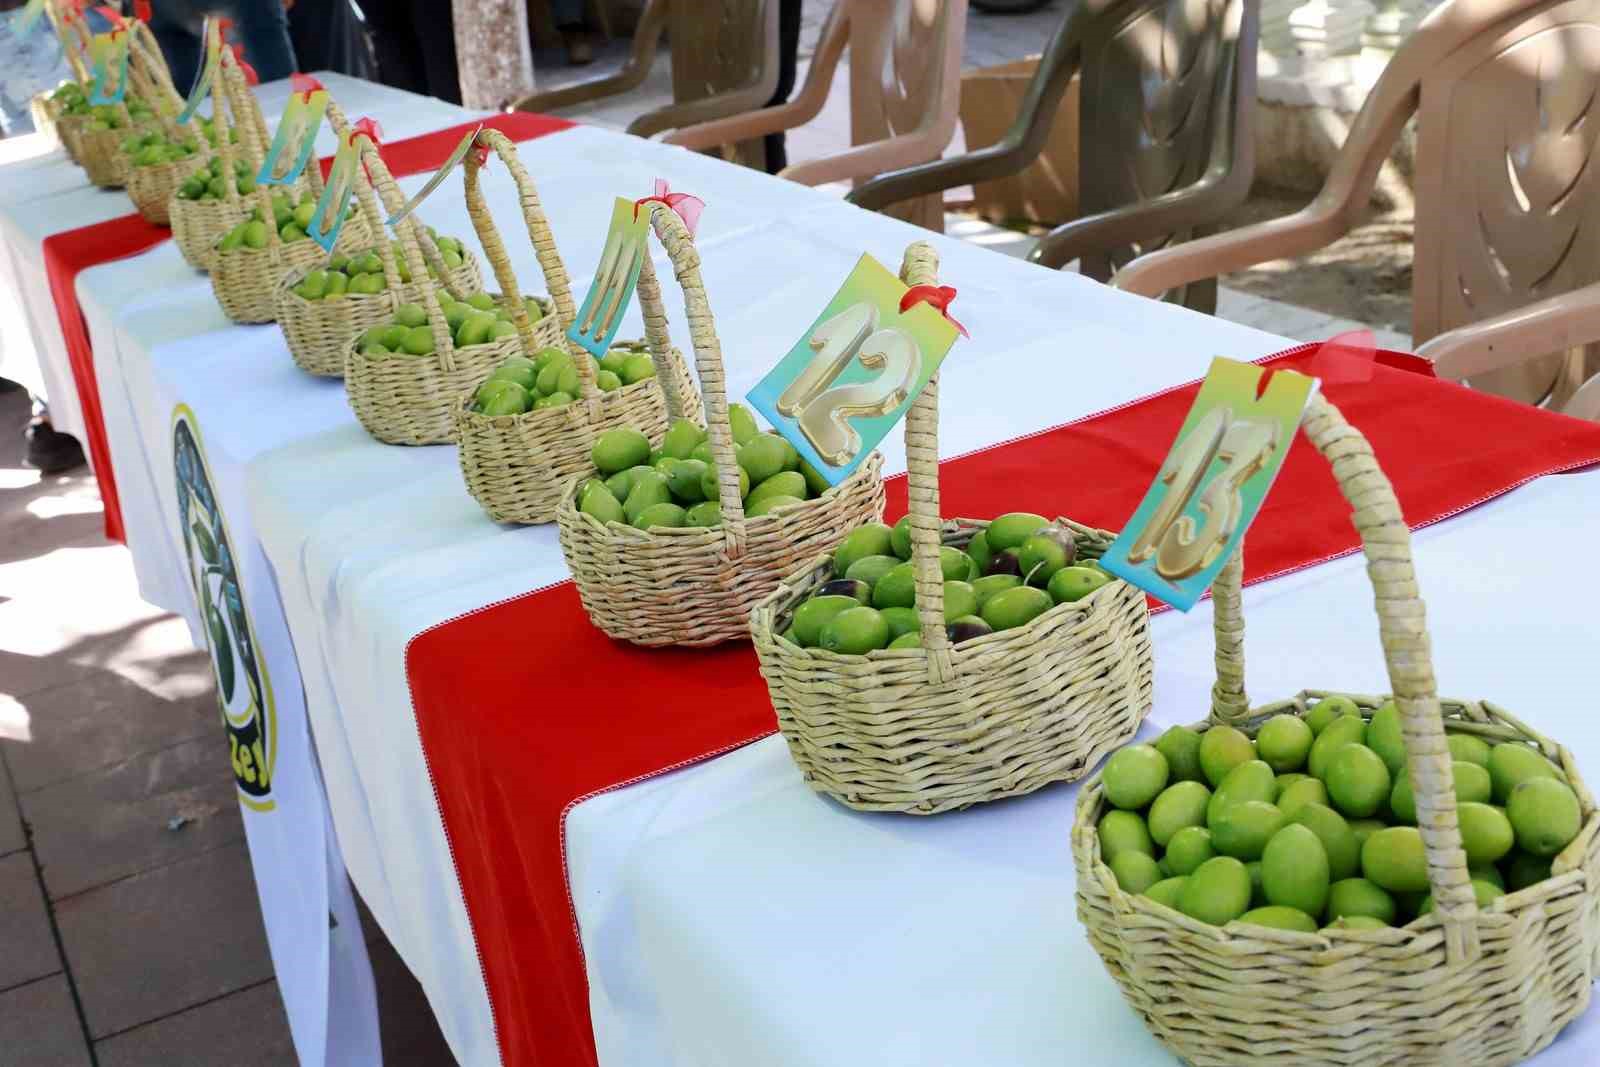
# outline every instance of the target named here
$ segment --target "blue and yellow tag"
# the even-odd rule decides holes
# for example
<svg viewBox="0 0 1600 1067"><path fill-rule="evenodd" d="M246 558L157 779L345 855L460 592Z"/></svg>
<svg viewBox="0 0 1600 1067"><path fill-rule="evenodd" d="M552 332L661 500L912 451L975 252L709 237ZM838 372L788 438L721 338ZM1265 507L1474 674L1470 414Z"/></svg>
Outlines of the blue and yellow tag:
<svg viewBox="0 0 1600 1067"><path fill-rule="evenodd" d="M567 330L566 337L598 358L606 356L633 298L644 259L648 252L648 237L653 209L623 198L616 198L605 243L595 276L574 322Z"/></svg>
<svg viewBox="0 0 1600 1067"><path fill-rule="evenodd" d="M115 30L108 33L96 34L91 41L90 52L94 74L89 103L93 105L108 105L122 102L126 95L130 37L125 31Z"/></svg>
<svg viewBox="0 0 1600 1067"><path fill-rule="evenodd" d="M304 93L292 92L256 178L258 185L288 185L294 183L304 171L313 154L316 140L329 103L329 95L326 90L319 88Z"/></svg>
<svg viewBox="0 0 1600 1067"><path fill-rule="evenodd" d="M1181 611L1189 611L1210 586L1224 563L1235 551L1274 482L1319 383L1317 379L1290 371L1270 371L1258 366L1217 357L1213 363L1171 449L1141 504L1100 561L1104 568Z"/></svg>

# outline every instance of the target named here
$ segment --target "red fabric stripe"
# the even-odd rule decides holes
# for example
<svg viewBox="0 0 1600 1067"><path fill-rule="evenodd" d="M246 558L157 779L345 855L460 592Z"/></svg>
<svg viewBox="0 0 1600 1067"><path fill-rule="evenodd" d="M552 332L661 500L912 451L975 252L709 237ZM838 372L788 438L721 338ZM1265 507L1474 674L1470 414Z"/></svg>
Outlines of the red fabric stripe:
<svg viewBox="0 0 1600 1067"><path fill-rule="evenodd" d="M81 270L138 254L170 237L170 230L152 225L136 213L48 236L42 246L48 281L64 337L73 377L84 416L88 451L103 498L106 534L110 540L124 541L122 516L105 433L98 387L87 330L75 292L75 279ZM571 127L571 121L527 112L496 115L387 144L383 147L384 159L396 177L436 170L447 158L462 136L480 124L498 130L514 141L523 142ZM320 161L325 177L332 161L330 156Z"/></svg>
<svg viewBox="0 0 1600 1067"><path fill-rule="evenodd" d="M584 966L565 872L565 812L588 796L736 747L776 729L770 702L748 643L705 650L645 650L608 640L589 624L570 581L441 624L412 640L405 661L417 724L483 968L505 1065L595 1063ZM1381 354L1370 382L1329 386L1328 395L1373 442L1413 526L1438 520L1539 475L1600 461L1600 426L1552 415L1431 379L1427 364L1411 355ZM1067 516L1115 530L1133 513L1198 389L1193 383L1137 403L941 464L942 511L949 516L990 517L1012 509ZM1251 581L1352 551L1358 540L1328 468L1299 438L1252 533L1246 559ZM1309 346L1266 361L1268 366L1303 368L1312 355ZM889 480L889 521L905 509L905 479Z"/></svg>

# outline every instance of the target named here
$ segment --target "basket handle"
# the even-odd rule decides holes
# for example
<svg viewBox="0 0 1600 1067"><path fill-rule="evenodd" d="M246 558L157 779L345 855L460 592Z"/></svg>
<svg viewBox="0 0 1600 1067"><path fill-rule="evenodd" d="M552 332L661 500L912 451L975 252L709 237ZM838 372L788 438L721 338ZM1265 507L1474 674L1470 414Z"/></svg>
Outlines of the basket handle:
<svg viewBox="0 0 1600 1067"><path fill-rule="evenodd" d="M56 0L46 0L45 11L75 78L80 84L89 80L90 76L83 55L80 51L81 43L74 43L69 37L69 30L57 9Z"/></svg>
<svg viewBox="0 0 1600 1067"><path fill-rule="evenodd" d="M725 555L732 560L743 556L746 544L746 519L740 491L740 481L728 410L724 368L719 341L700 269L700 258L692 237L680 217L669 207L656 201L641 205L641 210L650 210L652 226L672 262L682 292L701 389L710 447L717 473ZM675 380L660 377L663 367L670 367L670 343L667 339L664 307L649 256L645 256L637 289L646 325L646 334L663 392L677 392Z"/></svg>
<svg viewBox="0 0 1600 1067"><path fill-rule="evenodd" d="M955 667L944 619L943 575L939 556L942 543L942 520L940 511L938 465L938 378L935 374L907 411L905 425L911 550L915 576L916 606L920 623L922 646L927 655L929 684L941 684L955 676ZM936 284L939 255L930 243L919 241L906 248L899 277L908 286Z"/></svg>
<svg viewBox="0 0 1600 1067"><path fill-rule="evenodd" d="M398 300L401 281L392 246L385 238L383 222L362 158L358 154L352 183L361 214L376 242L376 251L380 259L387 289ZM329 100L327 114L330 125L342 145L351 134L351 128L346 116L336 102Z"/></svg>
<svg viewBox="0 0 1600 1067"><path fill-rule="evenodd" d="M456 369L454 344L439 302L435 282L429 277L422 250L422 243L432 250L437 260L437 250L414 212L400 221L396 229L407 266L421 295L437 355L445 372L452 372ZM371 180L373 188L388 212L398 211L405 204L405 198L376 148L369 140L362 147L360 157ZM449 276L440 259L436 266L441 281ZM383 232L380 224L378 238L383 244Z"/></svg>
<svg viewBox="0 0 1600 1067"><path fill-rule="evenodd" d="M263 131L251 120L253 98L230 48L221 47L219 74L227 86L232 111L240 131L240 141L247 164L258 170L263 160L268 142ZM272 204L272 186L258 183L252 195L259 207L266 232L266 250L274 256L281 244ZM237 202L235 176L232 169L231 146L223 147L219 136L219 146L223 150L224 191L230 201Z"/></svg>
<svg viewBox="0 0 1600 1067"><path fill-rule="evenodd" d="M646 345L651 355L658 383L662 391L669 420L684 417L678 364L670 358L671 340L658 280L650 256L644 256L641 262L641 268L636 287L644 323Z"/></svg>
<svg viewBox="0 0 1600 1067"><path fill-rule="evenodd" d="M1480 955L1476 902L1461 841L1450 758L1431 661L1431 646L1413 564L1410 533L1391 485L1378 464L1369 442L1320 394L1312 399L1303 427L1308 439L1331 465L1340 490L1352 508L1374 591L1381 640L1394 699L1401 714L1407 766L1415 794L1419 828L1425 847L1433 896L1444 929L1447 957L1452 964L1470 962ZM1237 553L1219 573L1213 589L1217 679L1213 692L1212 719L1221 723L1237 722L1248 714L1243 681L1242 561Z"/></svg>
<svg viewBox="0 0 1600 1067"><path fill-rule="evenodd" d="M469 151L464 162L463 186L470 219L503 294L514 300L513 319L524 353L530 357L538 350L532 322L522 301L522 292L504 242L483 194L480 176L484 166L476 151ZM532 179L521 165L511 142L495 131L479 130L474 144L492 148L506 166L516 184L526 223L554 302L558 325L571 321L571 294L566 285L566 275L556 250ZM598 416L598 396L592 359L574 359L573 363L579 377L581 398L589 402L591 420ZM556 299L552 277L557 277L562 284L565 307Z"/></svg>

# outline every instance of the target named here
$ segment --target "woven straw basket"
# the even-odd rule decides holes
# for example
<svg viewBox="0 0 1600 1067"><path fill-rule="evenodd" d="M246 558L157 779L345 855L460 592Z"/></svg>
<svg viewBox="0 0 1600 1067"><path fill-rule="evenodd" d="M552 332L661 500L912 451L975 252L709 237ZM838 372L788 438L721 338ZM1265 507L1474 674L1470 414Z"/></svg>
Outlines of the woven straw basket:
<svg viewBox="0 0 1600 1067"><path fill-rule="evenodd" d="M1412 564L1410 536L1393 493L1366 441L1326 399L1315 398L1304 427L1310 440L1329 461L1355 515L1375 592L1383 649L1403 729L1436 910L1402 928L1299 933L1237 923L1211 927L1143 897L1123 893L1100 856L1096 827L1106 804L1098 774L1081 791L1072 836L1079 914L1091 942L1128 1000L1167 1048L1194 1065L1317 1064L1491 1067L1516 1063L1548 1045L1589 1003L1600 935L1600 816L1569 752L1488 702L1440 700L1436 694L1424 614ZM1459 832L1447 732L1530 744L1560 765L1578 796L1584 819L1579 836L1554 859L1551 878L1477 907ZM1236 555L1219 575L1214 589L1217 681L1213 689L1211 721L1237 725L1249 733L1274 713L1305 715L1317 692L1251 710L1243 692L1241 564ZM1354 697L1368 717L1379 699Z"/></svg>
<svg viewBox="0 0 1600 1067"><path fill-rule="evenodd" d="M89 124L92 120L90 116L82 114L61 114L55 124L56 134L68 156L75 163L82 166L82 139L87 130Z"/></svg>
<svg viewBox="0 0 1600 1067"><path fill-rule="evenodd" d="M251 211L251 203L237 193L230 160L224 182L228 194L222 199L192 200L177 198L175 188L168 201L167 212L174 239L187 264L198 270L208 273L216 259L216 243ZM233 159L232 132L254 128L259 145L268 143L267 127L258 103L246 84L230 50L222 49L220 70L212 85L212 109L213 131L217 139L215 154L224 159ZM296 195L303 195L309 187L303 174L292 188ZM224 144L229 144L229 155L223 155Z"/></svg>
<svg viewBox="0 0 1600 1067"><path fill-rule="evenodd" d="M158 122L168 139L173 142L191 135L203 146L204 141L196 126L186 130L175 121L184 103L172 82L169 69L147 24L133 19L133 55L141 58L139 63L129 62L130 84L146 98L163 118ZM205 154L198 152L192 157L166 163L139 166L129 161L125 186L132 202L145 220L156 225L169 225L168 202L179 185L194 171L205 164Z"/></svg>
<svg viewBox="0 0 1600 1067"><path fill-rule="evenodd" d="M49 144L62 143L56 125L61 116L61 106L51 99L51 90L35 94L29 101L30 117L36 133L40 134Z"/></svg>
<svg viewBox="0 0 1600 1067"><path fill-rule="evenodd" d="M390 320L401 302L421 301L421 286L415 281L403 284L392 246L382 238L385 229L372 188L361 167L355 176L356 203L370 233L378 237L375 250L382 262L386 289L376 294L348 293L338 298L307 300L293 291L311 270L294 270L282 276L274 294L275 315L295 363L309 374L327 377L343 377L346 353L354 339L373 326ZM424 240L422 249L450 292L463 295L482 289L482 280L474 255L463 248L463 263L452 270L444 265L431 241ZM328 115L332 127L341 139L349 135L349 125L342 111L330 101Z"/></svg>
<svg viewBox="0 0 1600 1067"><path fill-rule="evenodd" d="M130 136L141 135L159 128L158 121L133 123L124 104L116 105L124 125L114 129L99 129L85 128L78 138L77 159L92 183L102 188L111 189L124 187L131 169L129 157L122 149L122 142Z"/></svg>
<svg viewBox="0 0 1600 1067"><path fill-rule="evenodd" d="M846 656L780 639L795 609L834 575L832 555L818 556L758 605L751 616L750 630L782 733L810 786L856 809L931 814L1035 790L1051 782L1078 778L1113 748L1131 738L1151 707L1153 673L1146 601L1142 592L1124 582L1111 582L1080 601L1055 606L1025 625L951 646L945 627L940 544L964 547L988 522L939 519L937 378L916 398L906 417L911 541L923 648ZM900 276L909 285L935 284L937 260L933 247L921 242L908 248ZM1099 558L1115 535L1064 520L1082 557Z"/></svg>
<svg viewBox="0 0 1600 1067"><path fill-rule="evenodd" d="M658 440L672 418L691 414L699 422L698 400L681 353L669 344L653 352L656 376L606 393L597 388L595 362L587 352L559 335L556 343L572 352L580 384L576 401L560 408L539 409L512 416L491 416L471 411L476 385L458 399L452 410L462 472L469 492L496 521L535 524L553 522L567 479L590 468L593 436L610 428L628 426ZM517 184L528 232L536 251L555 310L554 319L558 332L576 319L570 283L534 185L510 141L496 131L484 131L480 140L494 148ZM489 249L502 290L515 290L516 283L482 198L477 157L469 155L464 179L469 210L485 248Z"/></svg>
<svg viewBox="0 0 1600 1067"><path fill-rule="evenodd" d="M428 315L436 351L424 357L403 356L375 359L360 354L357 337L350 338L345 350L345 381L348 399L359 421L377 441L398 445L423 445L452 443L454 433L452 414L457 398L513 354L528 355L560 341L561 329L552 300L535 298L543 313L537 324L530 319L515 286L504 245L485 210L481 219L469 196L469 209L481 242L498 279L506 279L507 288L491 296L511 314L518 334L500 341L456 348L439 304L436 284L427 274L420 248L432 241L414 214L401 221L398 232L407 265ZM404 203L403 195L375 151L363 151L373 182L386 207L393 213Z"/></svg>
<svg viewBox="0 0 1600 1067"><path fill-rule="evenodd" d="M263 323L275 321L276 307L275 294L285 273L305 273L326 258L327 252L309 238L291 243L283 242L273 221L272 195L279 186L260 184L252 195L266 224L266 245L259 249L239 248L224 254L218 251L210 262L210 276L215 297L229 319L236 323ZM376 236L369 233L366 219L358 213L350 217L340 232L334 249L346 254L368 246ZM234 153L228 138L219 130L218 142L227 200L241 203L239 219L249 216L246 198L241 197L232 181ZM251 165L258 168L265 154L266 142L253 122L240 122L240 139ZM320 167L313 162L304 169L306 195L319 196L324 188ZM235 113L248 113L244 105L235 108ZM244 92L241 78L235 92Z"/></svg>
<svg viewBox="0 0 1600 1067"><path fill-rule="evenodd" d="M722 355L700 269L700 257L682 221L669 207L651 203L653 230L666 248L683 292L703 400L711 453L718 476L721 525L707 528L673 528L644 531L615 522L605 524L578 510L577 494L584 478L570 480L555 515L564 556L590 620L609 636L642 645L702 646L748 637L749 611L802 562L833 546L857 525L880 518L884 505L880 455L874 451L849 478L815 499L789 505L752 519L745 516L729 416ZM637 289L648 341L658 361L669 344L665 310L650 257L644 256Z"/></svg>

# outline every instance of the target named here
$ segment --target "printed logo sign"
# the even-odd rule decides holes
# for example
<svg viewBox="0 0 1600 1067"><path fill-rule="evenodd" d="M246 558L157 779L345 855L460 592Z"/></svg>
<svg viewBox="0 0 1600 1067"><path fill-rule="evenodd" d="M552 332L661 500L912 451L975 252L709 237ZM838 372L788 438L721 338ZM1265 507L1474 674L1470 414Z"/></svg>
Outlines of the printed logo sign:
<svg viewBox="0 0 1600 1067"><path fill-rule="evenodd" d="M206 461L198 421L187 405L178 405L173 415L173 446L179 514L190 575L206 632L216 680L221 714L229 742L230 756L241 803L257 812L273 810L272 780L277 751L276 715L270 680L256 653L257 646L240 585L235 556Z"/></svg>
<svg viewBox="0 0 1600 1067"><path fill-rule="evenodd" d="M748 399L832 486L847 478L894 427L937 370L957 337L957 326L937 308L921 302L900 310L909 289L896 275L870 256L864 254L833 298L800 339L748 395Z"/></svg>
<svg viewBox="0 0 1600 1067"><path fill-rule="evenodd" d="M1232 555L1260 508L1283 463L1306 409L1318 387L1318 380L1290 371L1268 371L1258 366L1216 358L1171 449L1138 509L1100 561L1105 569L1180 610L1188 611L1207 590L1225 561Z"/></svg>
<svg viewBox="0 0 1600 1067"><path fill-rule="evenodd" d="M598 358L604 357L621 326L625 314L632 300L648 245L651 209L640 210L633 202L623 198L616 198L604 248L594 279L573 324L568 328L567 337Z"/></svg>

